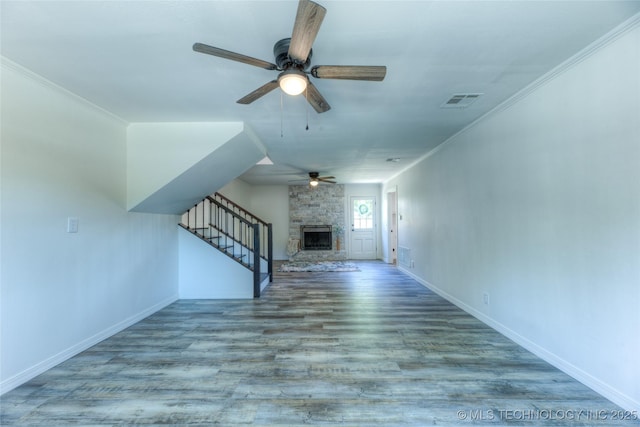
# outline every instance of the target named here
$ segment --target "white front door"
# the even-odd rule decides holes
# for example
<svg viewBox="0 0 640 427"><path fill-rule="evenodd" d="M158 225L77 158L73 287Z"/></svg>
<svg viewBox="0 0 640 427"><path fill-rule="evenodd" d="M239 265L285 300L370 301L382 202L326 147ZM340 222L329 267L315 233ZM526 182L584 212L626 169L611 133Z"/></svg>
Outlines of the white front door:
<svg viewBox="0 0 640 427"><path fill-rule="evenodd" d="M350 198L350 216L351 222L350 245L350 258L355 259L376 259L376 220L375 216L376 202L375 197L354 197Z"/></svg>

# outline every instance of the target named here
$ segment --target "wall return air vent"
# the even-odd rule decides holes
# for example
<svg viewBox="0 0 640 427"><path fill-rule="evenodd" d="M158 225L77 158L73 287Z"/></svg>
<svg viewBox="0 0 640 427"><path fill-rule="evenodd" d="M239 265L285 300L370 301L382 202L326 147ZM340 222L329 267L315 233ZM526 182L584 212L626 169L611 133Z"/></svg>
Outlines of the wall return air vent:
<svg viewBox="0 0 640 427"><path fill-rule="evenodd" d="M484 95L481 93L461 93L457 94L454 94L446 101L441 105L441 108L445 108L462 109L467 107L477 100L480 96Z"/></svg>

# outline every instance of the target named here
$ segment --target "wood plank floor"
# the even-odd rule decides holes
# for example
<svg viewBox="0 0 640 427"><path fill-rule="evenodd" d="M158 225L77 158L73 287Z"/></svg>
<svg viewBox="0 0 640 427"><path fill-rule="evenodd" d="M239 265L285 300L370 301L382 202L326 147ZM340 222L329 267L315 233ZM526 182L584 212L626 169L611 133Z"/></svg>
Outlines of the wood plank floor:
<svg viewBox="0 0 640 427"><path fill-rule="evenodd" d="M181 300L1 397L1 425L226 425L352 425L356 426L445 425L629 425L638 423L616 420L619 408L586 387L526 351L392 267L380 262L363 262L358 273L278 273L259 301Z"/></svg>

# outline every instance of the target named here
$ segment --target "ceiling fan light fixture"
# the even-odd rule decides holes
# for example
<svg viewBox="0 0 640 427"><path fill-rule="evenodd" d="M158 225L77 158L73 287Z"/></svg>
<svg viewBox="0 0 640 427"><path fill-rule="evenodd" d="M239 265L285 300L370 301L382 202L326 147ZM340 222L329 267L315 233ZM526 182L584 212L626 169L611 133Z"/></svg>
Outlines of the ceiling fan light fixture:
<svg viewBox="0 0 640 427"><path fill-rule="evenodd" d="M287 70L281 73L278 78L278 82L281 89L286 93L290 95L295 96L301 94L307 88L308 79L304 72L296 69L290 69L292 70Z"/></svg>
<svg viewBox="0 0 640 427"><path fill-rule="evenodd" d="M315 187L319 185L319 182L317 178L312 178L309 183L310 186Z"/></svg>

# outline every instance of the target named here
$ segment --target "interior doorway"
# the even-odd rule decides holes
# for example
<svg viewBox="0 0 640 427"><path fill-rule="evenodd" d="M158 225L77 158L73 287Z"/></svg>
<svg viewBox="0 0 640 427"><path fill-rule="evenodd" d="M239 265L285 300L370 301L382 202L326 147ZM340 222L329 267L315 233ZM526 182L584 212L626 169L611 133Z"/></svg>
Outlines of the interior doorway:
<svg viewBox="0 0 640 427"><path fill-rule="evenodd" d="M394 265L397 265L397 247L398 241L397 232L398 216L397 212L398 210L397 191L387 192L387 219L388 239L387 237L388 245L388 262Z"/></svg>

